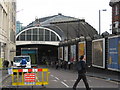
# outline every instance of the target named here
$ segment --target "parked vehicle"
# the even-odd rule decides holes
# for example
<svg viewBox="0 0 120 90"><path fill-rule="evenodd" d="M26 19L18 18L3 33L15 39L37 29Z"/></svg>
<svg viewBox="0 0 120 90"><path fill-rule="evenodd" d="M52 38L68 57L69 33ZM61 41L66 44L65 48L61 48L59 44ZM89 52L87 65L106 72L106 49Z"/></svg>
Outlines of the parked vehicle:
<svg viewBox="0 0 120 90"><path fill-rule="evenodd" d="M31 59L29 55L25 55L27 56L14 56L13 65L13 66L18 68L19 67L31 68ZM22 63L21 65L21 62L23 59L27 61L26 66L24 63L24 67Z"/></svg>

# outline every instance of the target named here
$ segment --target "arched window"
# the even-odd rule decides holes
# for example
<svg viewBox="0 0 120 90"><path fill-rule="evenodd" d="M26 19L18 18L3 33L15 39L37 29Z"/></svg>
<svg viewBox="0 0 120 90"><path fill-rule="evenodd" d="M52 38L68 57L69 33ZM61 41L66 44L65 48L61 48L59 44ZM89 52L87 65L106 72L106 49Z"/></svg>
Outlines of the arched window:
<svg viewBox="0 0 120 90"><path fill-rule="evenodd" d="M46 28L30 28L32 29L23 30L17 37L17 41L60 41L60 38L58 34L51 30Z"/></svg>

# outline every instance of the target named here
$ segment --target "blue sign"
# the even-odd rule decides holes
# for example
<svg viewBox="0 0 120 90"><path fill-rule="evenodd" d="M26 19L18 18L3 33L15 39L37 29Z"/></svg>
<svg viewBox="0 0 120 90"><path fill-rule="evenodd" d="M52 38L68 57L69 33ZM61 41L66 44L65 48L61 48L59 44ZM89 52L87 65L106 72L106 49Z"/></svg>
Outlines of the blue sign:
<svg viewBox="0 0 120 90"><path fill-rule="evenodd" d="M120 53L119 51L118 53L119 48L118 50L119 46L119 43L120 37L112 37L114 38L109 38L108 43L109 43L108 46L108 68L115 70L119 70L120 69L120 65L118 59L119 55L117 54Z"/></svg>

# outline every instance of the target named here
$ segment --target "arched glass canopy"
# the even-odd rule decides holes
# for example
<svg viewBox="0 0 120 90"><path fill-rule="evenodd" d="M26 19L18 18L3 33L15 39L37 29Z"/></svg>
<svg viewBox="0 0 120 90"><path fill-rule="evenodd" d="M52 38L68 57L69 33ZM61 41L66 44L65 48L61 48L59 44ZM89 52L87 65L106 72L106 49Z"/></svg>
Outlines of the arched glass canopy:
<svg viewBox="0 0 120 90"><path fill-rule="evenodd" d="M16 39L18 41L61 41L61 37L54 31L48 28L40 27L30 27L32 28L28 28L24 30L17 34Z"/></svg>

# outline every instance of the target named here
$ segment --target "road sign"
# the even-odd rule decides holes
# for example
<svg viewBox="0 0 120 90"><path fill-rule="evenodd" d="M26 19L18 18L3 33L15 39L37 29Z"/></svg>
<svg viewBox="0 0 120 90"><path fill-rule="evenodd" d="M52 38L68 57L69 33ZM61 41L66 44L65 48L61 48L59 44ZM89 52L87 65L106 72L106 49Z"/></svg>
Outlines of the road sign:
<svg viewBox="0 0 120 90"><path fill-rule="evenodd" d="M36 80L36 74L34 73L25 73L24 77L25 83L26 84L35 84Z"/></svg>

